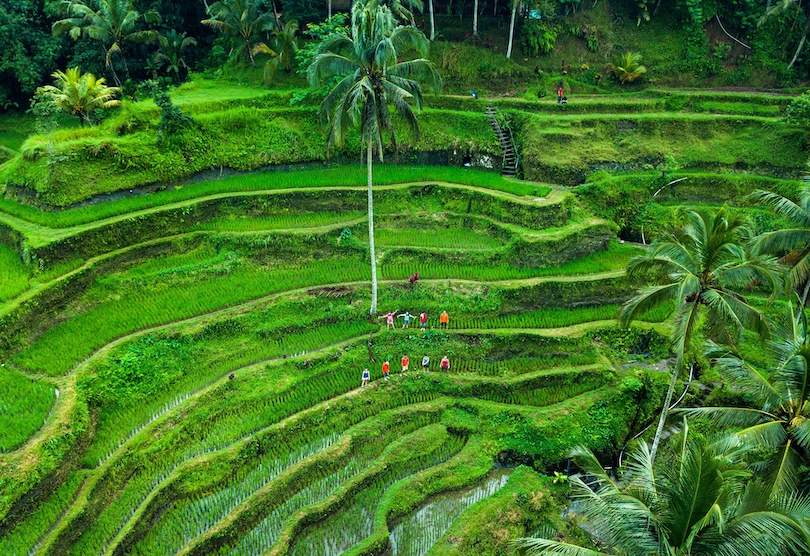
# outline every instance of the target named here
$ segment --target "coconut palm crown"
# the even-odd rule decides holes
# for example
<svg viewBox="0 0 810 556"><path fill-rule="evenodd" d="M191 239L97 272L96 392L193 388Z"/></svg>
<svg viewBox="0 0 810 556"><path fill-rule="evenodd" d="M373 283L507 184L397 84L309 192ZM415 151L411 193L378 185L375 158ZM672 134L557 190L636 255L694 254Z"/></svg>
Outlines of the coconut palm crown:
<svg viewBox="0 0 810 556"><path fill-rule="evenodd" d="M725 556L789 556L807 553L810 548L810 500L791 493L769 498L765 489L750 481L751 473L745 469L742 457L745 450L722 443L710 444L692 439L685 421L684 429L670 460L654 467L650 451L645 443L630 458L618 481L607 474L591 451L583 448L574 449L571 456L580 468L590 476L587 483L577 476L571 478L572 491L584 504L585 527L604 552L585 548L551 539L552 533L543 538L523 538L515 543L529 555L594 556L617 554L628 556L673 556L702 555Z"/></svg>
<svg viewBox="0 0 810 556"><path fill-rule="evenodd" d="M78 67L69 69L65 72L58 70L52 74L56 86L50 85L39 88L42 92L50 96L58 107L66 113L78 116L82 125L95 123L94 113L98 110L103 110L118 106L122 103L116 97L119 92L119 88L107 86L104 78L97 78L91 73L82 73Z"/></svg>
<svg viewBox="0 0 810 556"><path fill-rule="evenodd" d="M805 306L810 290L810 187L805 187L802 192L798 203L786 197L769 191L755 191L752 195L753 199L770 208L777 214L789 222L788 227L778 229L762 234L754 239L752 245L752 251L756 253L769 253L779 255L784 255L783 260L790 267L788 273L788 282L790 286L798 288L802 293L801 302Z"/></svg>
<svg viewBox="0 0 810 556"><path fill-rule="evenodd" d="M753 467L758 471L763 471L772 496L797 489L799 485L799 471L801 466L810 464L808 457L810 453L810 333L805 312L801 307L794 310L791 306L769 344L770 357L767 368L761 369L743 358L736 352L715 344L709 344L707 355L714 360L721 375L738 391L746 394L755 402L752 407L707 407L682 410L688 415L709 416L717 426L731 426L741 429L735 434L740 440L756 447L764 458Z"/></svg>
<svg viewBox="0 0 810 556"><path fill-rule="evenodd" d="M746 220L738 215L730 214L725 207L714 213L689 210L682 213L686 223L678 235L655 242L646 253L631 260L628 266L628 276L649 279L655 284L643 288L621 308L620 323L626 326L653 307L674 304L672 339L676 362L651 451L655 456L678 375L685 365L684 361L693 351L692 342L700 325L706 337L718 343L732 346L737 345L744 329L753 330L763 337L769 336L769 325L759 310L747 303L739 291L754 283L764 284L774 293L781 290L781 275L776 259L762 255L750 256L742 245L751 237L751 231Z"/></svg>
<svg viewBox="0 0 810 556"><path fill-rule="evenodd" d="M423 34L412 26L399 26L390 8L376 0L354 2L351 17L351 36L337 35L326 38L308 69L308 77L313 88L325 83L336 82L321 104L320 115L328 125L327 143L329 147L344 145L351 128L357 126L367 149L369 238L372 275L372 293L371 314L376 313L377 291L376 264L374 246L372 177L372 159L376 148L379 159L383 161L384 143L387 138L396 149L396 139L389 103L393 106L415 139L419 130L416 113L423 105L421 82L436 91L441 87L441 80L433 64L425 57L429 43ZM400 54L406 49L414 49L421 57L410 61L400 61Z"/></svg>

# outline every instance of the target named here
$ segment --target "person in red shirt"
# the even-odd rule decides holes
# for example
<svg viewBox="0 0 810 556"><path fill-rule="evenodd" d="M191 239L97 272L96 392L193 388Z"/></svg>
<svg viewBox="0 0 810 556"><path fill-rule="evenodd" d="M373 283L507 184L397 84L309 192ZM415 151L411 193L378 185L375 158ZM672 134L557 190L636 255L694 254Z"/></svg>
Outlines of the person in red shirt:
<svg viewBox="0 0 810 556"><path fill-rule="evenodd" d="M403 376L406 376L406 374L409 368L409 358L406 354L402 356L401 362L402 370L401 372Z"/></svg>
<svg viewBox="0 0 810 556"><path fill-rule="evenodd" d="M425 312L422 312L419 316L420 327L423 332L426 328L426 326L427 316Z"/></svg>
<svg viewBox="0 0 810 556"><path fill-rule="evenodd" d="M390 365L389 361L386 360L383 364L382 366L382 370L383 376L385 380L389 380Z"/></svg>
<svg viewBox="0 0 810 556"><path fill-rule="evenodd" d="M563 97L564 93L564 88L563 90L562 84L558 89L557 93L558 95L558 104L561 104L562 102Z"/></svg>
<svg viewBox="0 0 810 556"><path fill-rule="evenodd" d="M444 356L442 359L440 364L441 370L447 372L450 368L450 364L449 360L447 356Z"/></svg>

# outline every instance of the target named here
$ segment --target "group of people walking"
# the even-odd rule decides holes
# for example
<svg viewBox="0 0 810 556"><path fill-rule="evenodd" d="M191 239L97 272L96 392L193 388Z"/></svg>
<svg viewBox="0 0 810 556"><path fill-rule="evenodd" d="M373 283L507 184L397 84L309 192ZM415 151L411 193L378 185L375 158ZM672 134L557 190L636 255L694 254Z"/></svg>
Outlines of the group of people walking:
<svg viewBox="0 0 810 556"><path fill-rule="evenodd" d="M389 312L377 318L381 319L386 319L386 329L395 329L396 327L395 318L403 318L402 330L410 327L411 321L413 319L418 319L419 325L421 330L425 331L427 327L427 323L428 317L426 312L422 312L417 316L411 314L407 311L401 314L397 314L398 311ZM449 316L446 310L439 315L440 328L447 329L449 322Z"/></svg>
<svg viewBox="0 0 810 556"><path fill-rule="evenodd" d="M404 354L401 359L401 376L407 376L410 366L410 360L407 354ZM390 362L387 360L382 363L382 375L385 380L389 380L390 376ZM450 363L449 358L445 355L440 362L440 370L447 373L450 369ZM423 372L430 372L430 359L428 355L424 355L422 359L422 368ZM368 368L365 368L362 374L362 378L361 387L365 387L370 380L370 372Z"/></svg>

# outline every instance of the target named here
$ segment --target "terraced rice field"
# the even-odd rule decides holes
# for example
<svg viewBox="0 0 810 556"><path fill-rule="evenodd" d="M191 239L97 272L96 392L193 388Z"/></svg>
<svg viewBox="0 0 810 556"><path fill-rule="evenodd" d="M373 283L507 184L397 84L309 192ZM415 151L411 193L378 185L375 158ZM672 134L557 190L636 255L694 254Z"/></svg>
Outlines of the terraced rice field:
<svg viewBox="0 0 810 556"><path fill-rule="evenodd" d="M427 553L459 518L512 482L503 473L495 490L490 483L498 455L517 452L552 463L567 450L563 436L540 444L525 442L559 426L588 431L593 446L608 445L624 430L628 404L615 404L622 391L613 351L600 349L602 331L638 338L660 338L654 330L615 331L616 305L631 292L622 269L639 248L616 241L611 225L587 214L567 192L534 196L538 186L476 186L474 172L465 183L390 183L378 191L380 310L429 314L428 327L385 331L382 320L368 317L369 286L362 184L325 187L325 177L312 177L318 191L257 187L211 198L205 186L178 205L177 194L165 193L166 204L135 207L129 199L101 205L35 217L24 207L1 218L27 248L27 267L11 244L0 252L16 270L2 280L3 426L3 488L0 551L5 554L328 554ZM438 503L452 508L439 526L425 522ZM404 352L411 356L411 372L402 375L397 367ZM383 381L379 369L384 360L392 361L393 378ZM360 373L369 366L372 384L360 389ZM452 315L448 330L438 327L442 309ZM440 372L439 361L446 354L451 360L450 372ZM406 278L418 270L422 279L412 286ZM420 366L424 354L432 361L426 373ZM665 321L667 314L655 314L648 321Z"/></svg>

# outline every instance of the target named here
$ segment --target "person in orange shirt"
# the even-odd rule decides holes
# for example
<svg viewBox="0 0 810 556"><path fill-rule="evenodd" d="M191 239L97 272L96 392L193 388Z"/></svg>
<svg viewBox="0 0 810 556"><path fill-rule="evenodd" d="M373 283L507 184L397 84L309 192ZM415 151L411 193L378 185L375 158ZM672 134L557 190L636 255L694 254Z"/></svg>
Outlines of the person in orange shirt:
<svg viewBox="0 0 810 556"><path fill-rule="evenodd" d="M382 366L382 370L383 376L385 380L389 380L390 365L389 361L386 360L383 364Z"/></svg>
<svg viewBox="0 0 810 556"><path fill-rule="evenodd" d="M401 363L402 369L401 373L404 377L405 376L409 368L409 358L406 354L402 356Z"/></svg>
<svg viewBox="0 0 810 556"><path fill-rule="evenodd" d="M449 316L446 310L441 313L440 318L440 324L442 329L447 329L449 321Z"/></svg>

